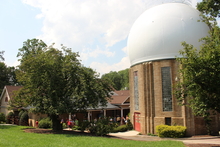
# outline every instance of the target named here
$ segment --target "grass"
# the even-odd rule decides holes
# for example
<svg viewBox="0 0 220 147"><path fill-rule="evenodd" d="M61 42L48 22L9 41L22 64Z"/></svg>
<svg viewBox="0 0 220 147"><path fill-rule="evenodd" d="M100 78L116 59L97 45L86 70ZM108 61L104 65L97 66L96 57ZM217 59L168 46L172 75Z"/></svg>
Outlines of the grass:
<svg viewBox="0 0 220 147"><path fill-rule="evenodd" d="M174 141L155 141L149 142L139 141L125 140L117 139L102 137L80 136L76 135L62 134L43 134L29 133L25 133L22 129L26 128L28 127L20 126L12 126L0 125L0 147L76 147L129 147L184 147L184 145L182 142Z"/></svg>

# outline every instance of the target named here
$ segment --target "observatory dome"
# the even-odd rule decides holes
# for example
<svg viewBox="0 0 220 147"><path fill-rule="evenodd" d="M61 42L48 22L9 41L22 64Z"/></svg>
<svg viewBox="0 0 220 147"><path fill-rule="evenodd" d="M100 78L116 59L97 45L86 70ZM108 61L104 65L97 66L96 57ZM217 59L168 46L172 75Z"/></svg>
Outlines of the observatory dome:
<svg viewBox="0 0 220 147"><path fill-rule="evenodd" d="M136 20L131 29L128 38L127 46L128 46L129 55L131 66L144 62L149 61L167 59L173 59L179 56L179 51L184 48L181 44L181 42L185 41L190 44L194 45L194 47L199 48L201 44L199 41L199 39L208 35L209 27L203 22L197 20L201 20L200 12L188 5L181 3L165 3L167 4L162 4L151 8L147 10Z"/></svg>

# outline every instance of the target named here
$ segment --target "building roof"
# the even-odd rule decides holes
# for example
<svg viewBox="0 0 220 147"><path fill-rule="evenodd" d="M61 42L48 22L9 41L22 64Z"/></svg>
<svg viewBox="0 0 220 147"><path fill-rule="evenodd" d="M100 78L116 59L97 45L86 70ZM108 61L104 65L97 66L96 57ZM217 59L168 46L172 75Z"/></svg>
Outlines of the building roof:
<svg viewBox="0 0 220 147"><path fill-rule="evenodd" d="M189 44L191 44L198 49L199 49L202 42L199 42L199 39L208 35L209 29L206 23L200 20L203 18L200 16L200 12L194 8L188 5L181 3L165 3L148 9L142 14L138 18L133 25L130 31L127 44L131 66L145 62L150 61L168 59L175 59L176 57L180 57L179 51L184 48L180 43L186 41Z"/></svg>
<svg viewBox="0 0 220 147"><path fill-rule="evenodd" d="M11 99L13 96L13 91L14 91L18 90L22 88L22 86L7 86L9 85L5 86L6 89Z"/></svg>
<svg viewBox="0 0 220 147"><path fill-rule="evenodd" d="M6 85L3 90L1 94L0 100L1 100L5 92L7 92L9 96L9 98L10 100L13 96L13 91L19 90L19 89L23 87L21 86L12 86Z"/></svg>
<svg viewBox="0 0 220 147"><path fill-rule="evenodd" d="M126 103L124 102L128 102L127 101L130 97L129 90L122 90L120 91L116 91L112 92L115 94L112 95L112 99L108 101L112 104L117 105L122 105Z"/></svg>
<svg viewBox="0 0 220 147"><path fill-rule="evenodd" d="M107 106L101 106L101 105L96 108L87 108L87 110L97 110L104 109L108 110L115 109L120 109L120 106L124 105L124 106L128 107L130 104L130 99L129 90L122 90L120 91L113 91L112 99L111 99L107 102Z"/></svg>
<svg viewBox="0 0 220 147"><path fill-rule="evenodd" d="M119 107L111 104L112 103L107 102L107 105L105 106L101 106L101 105L96 108L87 108L87 110L97 110L104 109L108 110L115 109L121 109Z"/></svg>

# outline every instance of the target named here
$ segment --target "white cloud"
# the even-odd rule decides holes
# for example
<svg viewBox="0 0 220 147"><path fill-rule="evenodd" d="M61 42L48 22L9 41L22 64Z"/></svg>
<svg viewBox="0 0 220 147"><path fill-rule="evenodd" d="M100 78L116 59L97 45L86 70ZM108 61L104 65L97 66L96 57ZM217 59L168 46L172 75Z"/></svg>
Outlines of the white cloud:
<svg viewBox="0 0 220 147"><path fill-rule="evenodd" d="M123 57L120 62L115 64L111 65L105 62L106 63L92 62L90 66L90 67L94 69L96 69L96 71L98 71L101 75L107 73L109 73L111 71L118 71L123 70L130 67L130 61L128 57Z"/></svg>
<svg viewBox="0 0 220 147"><path fill-rule="evenodd" d="M35 17L44 19L44 25L42 29L43 34L39 37L48 42L53 42L73 45L75 49L75 46L79 50L82 46L82 44L93 44L96 38L107 46L111 46L120 41L126 39L131 26L135 19L144 11L145 7L144 2L141 0L134 1L120 0L107 0L103 1L97 0L85 0L81 1L75 0L65 0L61 1L55 0L23 0L23 2L27 4L41 9L42 14L39 14Z"/></svg>
<svg viewBox="0 0 220 147"><path fill-rule="evenodd" d="M22 2L31 6L39 8L41 11L41 13L36 15L37 19L43 19L42 34L36 38L44 40L47 44L56 43L55 48L58 45L63 44L68 47L72 48L73 51L80 52L81 60L86 62L88 60L92 58L99 58L100 56L104 56L107 58L114 58L115 54L119 55L115 50L121 50L121 48L112 50L108 49L117 43L126 39L129 33L131 27L134 22L140 14L146 10L146 2L143 0L102 0L104 1L96 0L51 0L22 0ZM113 65L110 62L106 63L102 63L94 62L88 66L95 68L99 72L103 73L106 71L117 70L121 70L125 68L129 67L128 63L130 64L128 57L124 58L122 56L121 62ZM126 59L127 63L124 63Z"/></svg>
<svg viewBox="0 0 220 147"><path fill-rule="evenodd" d="M86 48L85 48L80 52L80 56L81 60L85 61L89 59L88 58L92 57L93 58L97 58L99 56L103 55L107 57L114 57L115 53L116 52L112 52L108 50L110 49L100 49L100 48L98 45L96 49Z"/></svg>
<svg viewBox="0 0 220 147"><path fill-rule="evenodd" d="M109 48L122 41L126 39L129 33L131 26L141 13L143 13L146 9L150 1L140 0L70 0L22 0L22 2L31 6L39 8L41 11L41 13L36 15L36 19L43 19L42 34L36 38L44 40L48 44L55 42L56 46L62 44L68 47L72 48L72 51L79 52L83 61L89 60L91 58L98 58L102 56L113 59L116 54L118 55L117 51L110 50ZM129 67L130 63L127 57L122 58L120 62L116 64L111 63L106 61L106 63L92 62L89 66L96 69L99 72L104 73L107 71L121 70ZM122 50L127 53L126 47ZM195 0L191 0L194 2L191 2L195 4ZM121 49L116 49L121 51Z"/></svg>

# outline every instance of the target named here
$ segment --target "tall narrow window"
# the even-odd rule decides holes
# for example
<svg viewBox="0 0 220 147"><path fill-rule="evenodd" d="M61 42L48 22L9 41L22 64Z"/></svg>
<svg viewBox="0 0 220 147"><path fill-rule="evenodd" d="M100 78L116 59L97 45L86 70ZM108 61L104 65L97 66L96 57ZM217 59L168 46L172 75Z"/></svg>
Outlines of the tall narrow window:
<svg viewBox="0 0 220 147"><path fill-rule="evenodd" d="M162 82L162 95L163 107L163 111L172 111L172 95L171 80L170 67L163 67L161 68Z"/></svg>
<svg viewBox="0 0 220 147"><path fill-rule="evenodd" d="M135 110L139 110L139 98L138 85L138 71L135 71L134 74L134 104Z"/></svg>
<svg viewBox="0 0 220 147"><path fill-rule="evenodd" d="M5 97L5 102L8 102L8 97Z"/></svg>

